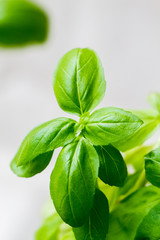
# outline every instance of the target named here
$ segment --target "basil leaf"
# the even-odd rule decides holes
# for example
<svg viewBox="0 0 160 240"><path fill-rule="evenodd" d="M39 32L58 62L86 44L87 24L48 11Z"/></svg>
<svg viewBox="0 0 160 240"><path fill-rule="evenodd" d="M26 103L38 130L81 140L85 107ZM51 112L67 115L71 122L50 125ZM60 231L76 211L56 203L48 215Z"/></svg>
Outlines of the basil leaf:
<svg viewBox="0 0 160 240"><path fill-rule="evenodd" d="M70 225L76 227L81 226L85 222L88 217L93 204L94 197L96 184L98 175L99 161L97 153L93 146L89 142L83 138L78 141L76 141L68 145L63 148L59 155L53 171L51 175L50 190L52 199L55 207L57 211L63 220Z"/></svg>
<svg viewBox="0 0 160 240"><path fill-rule="evenodd" d="M160 204L158 201L158 204L153 207L150 211L144 218L143 220L139 226L137 230L137 234L136 235L135 240L140 240L144 239L153 240L159 240L160 238Z"/></svg>
<svg viewBox="0 0 160 240"><path fill-rule="evenodd" d="M37 231L35 235L35 240L75 240L75 238L71 227L63 222L62 220L57 213L55 213L45 219L42 225Z"/></svg>
<svg viewBox="0 0 160 240"><path fill-rule="evenodd" d="M140 170L134 173L135 174L131 174L126 178L125 185L124 183L123 187L118 188L117 192L117 196L118 202L125 198L129 195L131 194L140 188L145 186L146 182L144 170L145 169L141 170Z"/></svg>
<svg viewBox="0 0 160 240"><path fill-rule="evenodd" d="M160 94L156 92L151 93L148 97L148 101L152 107L160 113Z"/></svg>
<svg viewBox="0 0 160 240"><path fill-rule="evenodd" d="M63 221L63 225L62 223L60 227L60 232L58 240L75 240L75 237L71 227L67 224L66 225Z"/></svg>
<svg viewBox="0 0 160 240"><path fill-rule="evenodd" d="M99 146L95 147L97 151L100 161L99 176L102 181L112 186L122 186L127 176L127 168L122 156L120 152L115 148L111 145L106 145L108 146Z"/></svg>
<svg viewBox="0 0 160 240"><path fill-rule="evenodd" d="M116 240L114 239L123 240L138 240L143 239L158 240L160 237L160 227L156 227L160 225L160 211L155 212L160 206L160 191L158 188L151 186L147 187L141 188L139 190L129 196L119 204L117 206L110 215L109 231L107 236L107 240ZM151 225L152 229L145 228L146 224Z"/></svg>
<svg viewBox="0 0 160 240"><path fill-rule="evenodd" d="M36 232L35 236L35 240L59 240L60 227L63 221L61 219L58 215L57 213L56 213L52 215L46 219L40 229Z"/></svg>
<svg viewBox="0 0 160 240"><path fill-rule="evenodd" d="M54 149L69 143L75 138L75 129L74 129L76 121L66 118L58 118L51 121L45 123L35 128L26 136L21 145L13 161L15 161L18 167L32 162L35 158L44 153L49 152L54 150Z"/></svg>
<svg viewBox="0 0 160 240"><path fill-rule="evenodd" d="M146 177L149 182L156 186L160 188L160 148L158 148L145 155L144 160L145 158L145 167Z"/></svg>
<svg viewBox="0 0 160 240"><path fill-rule="evenodd" d="M86 223L82 226L78 228L73 228L74 233L76 238L76 240L104 240L106 239L106 235L108 231L109 221L109 208L108 201L104 194L99 190L97 189L95 194L95 198L93 207L91 210L91 212L89 218Z"/></svg>
<svg viewBox="0 0 160 240"><path fill-rule="evenodd" d="M129 150L142 144L154 134L160 126L160 122L158 114L155 111L151 110L142 110L138 111L134 111L133 113L141 119L142 119L144 123L132 134L124 139L114 143L114 146L119 149L119 150L124 152L125 151Z"/></svg>
<svg viewBox="0 0 160 240"><path fill-rule="evenodd" d="M5 46L16 46L35 43L39 42L40 43L45 41L47 36L48 30L48 18L43 10L35 4L25 0L1 0L0 3L0 45Z"/></svg>
<svg viewBox="0 0 160 240"><path fill-rule="evenodd" d="M93 109L98 105L104 96L105 92L106 85L103 68L100 60L96 53L92 50L87 48L83 49L78 48L70 51L65 54L60 60L54 73L53 84L55 95L59 105L64 111L78 115L80 115Z"/></svg>
<svg viewBox="0 0 160 240"><path fill-rule="evenodd" d="M99 188L104 194L107 198L108 200L110 212L115 206L116 203L117 205L117 194L119 187L113 186L109 186L111 185L105 184L99 177L98 180L98 186Z"/></svg>
<svg viewBox="0 0 160 240"><path fill-rule="evenodd" d="M153 149L153 145L150 145L146 146L140 146L126 152L125 153L125 161L127 165L130 164L133 166L136 171L142 170L144 167L144 155L145 155L150 151Z"/></svg>
<svg viewBox="0 0 160 240"><path fill-rule="evenodd" d="M22 177L27 177L25 178L31 177L38 173L42 172L48 165L52 157L53 153L53 151L49 152L47 152L38 156L31 161L26 163L26 164L19 166L17 166L16 161L16 159L13 159L10 165L12 170L17 176Z"/></svg>
<svg viewBox="0 0 160 240"><path fill-rule="evenodd" d="M90 140L94 145L107 145L114 142L121 140L132 134L140 127L143 122L137 117L131 113L122 109L118 108L110 107L105 107L107 108L102 108L92 113L88 121L83 130L83 132L84 136Z"/></svg>
<svg viewBox="0 0 160 240"><path fill-rule="evenodd" d="M69 229L69 232L65 233L62 237L62 238L57 239L59 240L76 240L73 233L72 229ZM53 238L53 240L54 240L54 239Z"/></svg>

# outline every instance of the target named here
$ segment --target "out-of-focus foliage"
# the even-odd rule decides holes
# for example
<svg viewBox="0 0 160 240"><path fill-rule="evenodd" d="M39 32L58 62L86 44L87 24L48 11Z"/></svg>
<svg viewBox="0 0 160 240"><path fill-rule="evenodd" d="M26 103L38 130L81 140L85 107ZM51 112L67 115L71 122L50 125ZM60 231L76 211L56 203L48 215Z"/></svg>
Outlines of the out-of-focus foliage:
<svg viewBox="0 0 160 240"><path fill-rule="evenodd" d="M139 146L155 133L160 126L159 95L154 95L150 100L156 110L146 110L134 111L134 114L119 108L109 107L105 107L90 113L101 101L105 91L105 82L103 68L98 57L93 50L87 49L74 49L63 56L58 64L54 76L53 87L58 102L61 108L65 111L80 116L79 122L66 118L58 118L43 124L37 127L30 132L23 141L11 164L12 171L22 177L30 177L44 170L50 161L54 150L59 147L63 147L58 157L50 178L50 194L57 212L45 220L42 226L36 233L36 240L71 240L76 238L76 240L120 240L160 240L160 189L153 186L147 186L149 180L154 185L160 187L160 148L154 150L156 145L144 146ZM118 151L125 151L123 155ZM145 170L144 167L144 154L145 156ZM74 236L71 228L73 226ZM127 176L127 166L129 175Z"/></svg>
<svg viewBox="0 0 160 240"><path fill-rule="evenodd" d="M160 126L160 121L159 114L157 111L150 109L152 110L143 110L133 111L133 115L134 114L138 117L143 120L144 123L131 135L121 140L114 143L113 145L118 149L123 152L127 151L141 145L142 144L152 136L158 130Z"/></svg>
<svg viewBox="0 0 160 240"><path fill-rule="evenodd" d="M0 0L0 46L10 47L36 43L41 43L45 41L47 37L48 29L48 18L46 14L41 8L29 1L25 0Z"/></svg>
<svg viewBox="0 0 160 240"><path fill-rule="evenodd" d="M160 240L160 230L159 226L160 222L160 190L152 186L148 186L150 187L145 187L140 189L132 194L124 200L119 204L117 206L114 210L110 215L109 231L107 236L107 240L143 240L147 239L154 240Z"/></svg>
<svg viewBox="0 0 160 240"><path fill-rule="evenodd" d="M35 240L75 240L74 234L71 227L63 222L62 220L57 213L52 214L52 215L45 219L42 225L38 230L35 235Z"/></svg>
<svg viewBox="0 0 160 240"><path fill-rule="evenodd" d="M158 148L150 152L146 155L145 156L145 167L146 177L149 182L153 184L152 185L156 186L160 188L160 148Z"/></svg>
<svg viewBox="0 0 160 240"><path fill-rule="evenodd" d="M144 155L145 155L154 148L154 145L143 145L138 147L137 147L126 152L125 153L125 161L127 165L128 165L128 164L133 166L133 168L137 171L142 170L144 167Z"/></svg>

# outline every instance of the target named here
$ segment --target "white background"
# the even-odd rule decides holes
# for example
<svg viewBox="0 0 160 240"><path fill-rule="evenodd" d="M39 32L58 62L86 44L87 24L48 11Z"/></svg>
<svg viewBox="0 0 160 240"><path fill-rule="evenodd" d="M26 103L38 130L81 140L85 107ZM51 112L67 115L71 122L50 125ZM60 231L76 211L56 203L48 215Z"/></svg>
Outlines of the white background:
<svg viewBox="0 0 160 240"><path fill-rule="evenodd" d="M42 4L50 16L50 27L51 29L48 42L44 45L11 50L0 49L0 240L32 240L35 231L41 223L41 209L49 197L49 180L50 174L53 168L57 153L54 154L53 160L48 168L42 173L30 179L24 179L16 177L9 168L9 164L23 138L32 128L41 123L60 116L68 116L57 105L52 88L52 75L57 62L62 55L69 50L75 47L86 47L93 48L99 55L101 59L105 70L107 85L106 95L100 106L114 106L126 108L148 108L146 100L147 94L153 91L160 91L160 0L79 0L42 0L36 2Z"/></svg>

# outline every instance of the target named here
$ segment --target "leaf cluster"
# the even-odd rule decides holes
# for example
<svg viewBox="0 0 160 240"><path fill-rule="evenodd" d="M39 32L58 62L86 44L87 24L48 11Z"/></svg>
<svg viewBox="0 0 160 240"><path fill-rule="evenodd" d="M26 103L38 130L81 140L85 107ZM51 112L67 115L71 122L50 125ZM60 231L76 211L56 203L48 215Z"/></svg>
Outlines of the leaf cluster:
<svg viewBox="0 0 160 240"><path fill-rule="evenodd" d="M45 239L54 239L101 240L124 239L155 239L153 238L141 238L148 236L153 236L153 231L147 232L146 228L151 220L152 213L159 209L158 200L159 191L154 188L145 188L136 192L140 187L145 186L146 180L143 168L144 155L154 148L140 148L141 155L138 153L138 149L125 153L125 160L120 151L125 151L140 145L144 142L156 131L160 124L160 112L159 105L160 99L159 95L150 97L150 101L152 105L156 110L130 112L119 108L111 107L106 107L93 111L94 108L100 103L104 96L106 87L104 72L100 59L94 51L90 49L82 49L78 48L70 51L61 58L54 72L53 83L53 87L56 98L59 105L64 111L79 116L79 122L69 118L64 117L55 119L40 125L32 130L25 138L11 163L11 168L14 173L21 177L31 177L38 173L42 172L48 165L56 148L62 147L51 175L50 180L50 193L56 210L60 217L53 215L45 221L43 225L36 235L36 240ZM160 153L158 149L154 154L146 155L145 159L146 177L153 185L160 186L159 176ZM74 236L70 229L68 233L60 238L62 220L73 228ZM126 164L131 163L135 169L136 173L127 177L127 168ZM144 197L148 194L149 197L144 203ZM109 204L111 213L109 218ZM156 236L160 236L158 230ZM137 206L139 200L140 207ZM100 184L98 179L101 179Z"/></svg>

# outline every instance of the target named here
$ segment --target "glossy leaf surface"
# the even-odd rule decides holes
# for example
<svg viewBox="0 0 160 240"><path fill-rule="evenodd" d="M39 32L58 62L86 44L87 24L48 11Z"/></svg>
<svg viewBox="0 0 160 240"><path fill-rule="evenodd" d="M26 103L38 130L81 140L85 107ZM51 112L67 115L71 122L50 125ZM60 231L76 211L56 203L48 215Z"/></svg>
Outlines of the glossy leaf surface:
<svg viewBox="0 0 160 240"><path fill-rule="evenodd" d="M37 174L38 173L42 172L48 165L52 157L53 151L49 152L47 152L38 156L31 161L26 163L26 164L19 166L17 166L16 161L16 159L13 159L10 165L10 166L12 170L17 176L22 177L27 177L25 178L31 177Z"/></svg>
<svg viewBox="0 0 160 240"><path fill-rule="evenodd" d="M90 211L92 207L94 198L96 183L98 175L99 161L97 153L93 146L89 142L83 138L78 141L76 141L68 145L63 148L59 155L53 171L51 175L50 190L52 199L55 207L57 211L63 220L70 225L74 227L81 226L86 220L89 216Z"/></svg>
<svg viewBox="0 0 160 240"><path fill-rule="evenodd" d="M40 155L54 150L54 149L69 143L70 142L75 138L75 131L74 127L76 122L74 120L66 118L58 118L51 121L45 123L35 128L26 136L21 145L16 155L15 156L14 161L16 162L17 166L21 166L31 162L34 159Z"/></svg>
<svg viewBox="0 0 160 240"><path fill-rule="evenodd" d="M142 110L138 111L134 111L133 113L141 119L142 119L144 123L132 134L129 136L119 141L114 143L114 146L120 150L121 151L127 151L142 144L154 134L160 126L160 120L158 115L157 112L156 112L152 110Z"/></svg>
<svg viewBox="0 0 160 240"><path fill-rule="evenodd" d="M160 188L160 148L158 148L145 155L144 160L145 158L145 168L146 176L147 180L153 184L154 185Z"/></svg>
<svg viewBox="0 0 160 240"><path fill-rule="evenodd" d="M53 84L55 95L59 105L63 110L73 114L80 115L93 109L98 105L104 96L105 92L106 85L103 68L99 58L96 53L92 50L87 48L83 49L78 48L70 51L63 56L59 62L54 73Z"/></svg>
<svg viewBox="0 0 160 240"><path fill-rule="evenodd" d="M43 10L36 5L30 2L31 1L21 0L1 0L0 3L0 45L9 46L16 46L33 43L43 42L46 40L48 29L48 19L46 15Z"/></svg>
<svg viewBox="0 0 160 240"><path fill-rule="evenodd" d="M148 96L148 101L152 107L160 113L160 94L156 92L152 93Z"/></svg>
<svg viewBox="0 0 160 240"><path fill-rule="evenodd" d="M92 113L83 131L84 136L90 140L94 145L107 145L114 142L121 140L132 134L141 126L142 122L140 119L131 113L122 109L118 108L110 107L105 107L107 108L102 108Z"/></svg>
<svg viewBox="0 0 160 240"><path fill-rule="evenodd" d="M122 186L127 176L127 168L122 156L120 152L115 148L111 145L106 145L108 146L99 146L95 147L97 151L100 161L99 176L102 181L112 186Z"/></svg>
<svg viewBox="0 0 160 240"><path fill-rule="evenodd" d="M77 228L73 228L74 233L76 238L76 240L104 240L106 239L106 235L108 231L109 221L109 210L108 201L104 194L99 190L97 188L95 195L94 204L90 214L90 216L86 223L81 227Z"/></svg>
<svg viewBox="0 0 160 240"><path fill-rule="evenodd" d="M107 240L116 240L114 239L123 240L138 240L143 239L158 240L160 237L160 227L159 229L160 221L160 211L158 210L160 207L160 191L158 188L151 186L145 187L140 189L128 197L119 204L117 206L114 211L110 214L110 218L109 231L107 236ZM145 227L150 225L149 229Z"/></svg>

